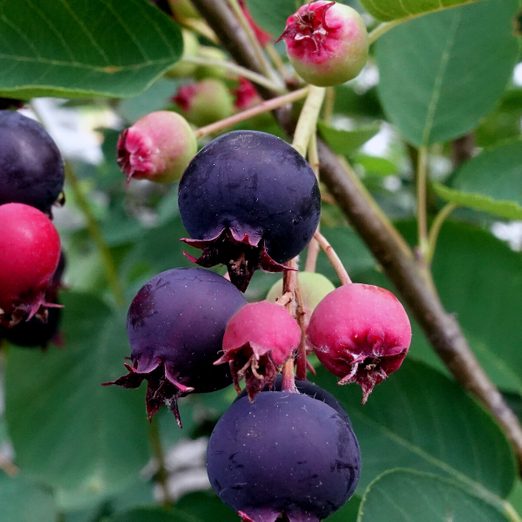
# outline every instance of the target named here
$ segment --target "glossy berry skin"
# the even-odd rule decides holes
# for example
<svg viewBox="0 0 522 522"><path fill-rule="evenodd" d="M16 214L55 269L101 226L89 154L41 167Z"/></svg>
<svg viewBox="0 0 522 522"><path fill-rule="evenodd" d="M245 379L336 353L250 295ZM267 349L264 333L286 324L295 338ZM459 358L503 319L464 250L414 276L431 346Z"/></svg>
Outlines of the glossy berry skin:
<svg viewBox="0 0 522 522"><path fill-rule="evenodd" d="M183 239L187 244L203 249L202 255L194 261L207 267L222 263L227 265L232 282L244 291L254 271L259 268L271 271L281 271L285 269L284 263L299 253L311 239L319 221L320 209L320 194L316 178L311 168L301 155L286 142L268 133L253 131L233 131L220 136L201 149L190 163L181 180L179 191L179 207L182 220L192 239Z"/></svg>
<svg viewBox="0 0 522 522"><path fill-rule="evenodd" d="M299 8L297 12L288 18L285 29L280 38L285 41L289 58L297 73L308 83L319 86L331 86L340 84L356 77L365 65L368 55L368 38L366 26L357 11L346 5L326 0L317 0L307 3Z"/></svg>
<svg viewBox="0 0 522 522"><path fill-rule="evenodd" d="M57 230L46 215L34 207L19 203L11 203L0 206L0 221L1 225L0 244L0 320L4 325L9 326L21 320L29 319L37 313L41 306L46 306L45 293L51 282L60 258L60 240Z"/></svg>
<svg viewBox="0 0 522 522"><path fill-rule="evenodd" d="M50 215L51 206L58 200L64 184L64 170L62 158L55 143L47 132L38 122L14 111L0 110L0 204L15 202L30 205Z"/></svg>
<svg viewBox="0 0 522 522"><path fill-rule="evenodd" d="M279 392L261 392L251 403L246 396L234 402L217 423L210 437L207 453L207 471L211 485L223 502L234 508L244 521L263 522L275 522L279 517L290 522L318 522L334 512L348 500L356 488L360 471L360 452L357 440L350 426L338 412L323 402L299 393Z"/></svg>
<svg viewBox="0 0 522 522"><path fill-rule="evenodd" d="M231 283L219 275L199 268L177 268L162 272L151 279L141 288L131 303L127 318L127 333L132 350L131 355L132 364L126 364L128 374L111 383L131 388L138 387L144 379L148 381L146 402L149 420L164 403L171 409L181 426L176 399L192 392L209 392L225 387L232 382L227 366L213 366L221 347L226 323L237 310L246 304L244 297Z"/></svg>
<svg viewBox="0 0 522 522"><path fill-rule="evenodd" d="M120 134L117 145L117 160L118 164L129 180L133 178L138 179L145 179L157 182L172 182L178 180L197 150L197 143L194 133L186 120L179 114L169 111L157 111L148 114L141 118Z"/></svg>
<svg viewBox="0 0 522 522"><path fill-rule="evenodd" d="M248 394L251 399L266 386L272 384L280 368L298 346L301 338L301 331L297 322L283 306L266 301L262 301L247 304L236 312L227 323L223 339L223 355L214 364L229 363L236 390L240 391L239 382L244 376Z"/></svg>
<svg viewBox="0 0 522 522"><path fill-rule="evenodd" d="M408 351L411 341L411 326L407 315L402 305L394 295L386 289L371 285L354 283L340 287L326 296L315 309L311 317L307 331L308 338L320 362L332 373L341 378L339 384L355 382L361 386L363 393L363 405L375 386L399 369Z"/></svg>

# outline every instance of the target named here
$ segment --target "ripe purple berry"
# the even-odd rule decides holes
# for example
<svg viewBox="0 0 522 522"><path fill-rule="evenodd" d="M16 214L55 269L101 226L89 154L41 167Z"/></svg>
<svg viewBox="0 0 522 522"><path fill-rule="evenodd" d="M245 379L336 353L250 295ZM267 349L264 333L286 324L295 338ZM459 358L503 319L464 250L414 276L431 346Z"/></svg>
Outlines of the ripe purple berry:
<svg viewBox="0 0 522 522"><path fill-rule="evenodd" d="M170 408L181 426L176 400L192 392L210 392L227 386L232 382L227 366L213 366L220 350L226 323L233 314L246 303L242 294L227 280L215 273L198 268L177 268L162 272L151 279L140 289L130 306L127 319L127 333L132 350L131 357L132 364L125 364L128 374L108 384L115 384L130 388L137 388L144 379L148 382L146 401L149 420L164 403Z"/></svg>
<svg viewBox="0 0 522 522"><path fill-rule="evenodd" d="M357 76L367 61L368 53L368 38L366 26L360 15L352 8L344 4L326 0L316 0L305 4L295 13L288 18L285 29L280 39L284 39L286 45L289 58L297 73L308 83L319 86L330 86L343 83Z"/></svg>
<svg viewBox="0 0 522 522"><path fill-rule="evenodd" d="M200 150L189 165L180 182L179 195L179 207L182 220L192 239L183 239L187 244L203 249L202 255L194 261L203 266L208 267L221 263L226 263L232 282L244 292L254 271L259 268L271 271L281 271L286 268L283 264L299 253L309 242L318 224L320 212L320 194L316 178L311 168L301 155L286 142L268 133L253 131L233 131L219 137Z"/></svg>
<svg viewBox="0 0 522 522"><path fill-rule="evenodd" d="M386 289L371 285L353 283L338 288L326 296L315 309L311 317L307 331L308 338L319 360L332 373L341 378L339 384L355 382L361 386L363 393L362 403L364 404L375 386L380 383L400 367L408 351L411 340L411 326L407 315L402 305L394 295Z"/></svg>
<svg viewBox="0 0 522 522"><path fill-rule="evenodd" d="M296 321L284 307L267 301L261 301L246 305L236 312L227 323L223 339L223 356L218 359L215 364L229 363L236 390L240 392L239 379L245 378L247 392L251 399L263 388L272 384L280 368L298 346L301 338L301 331Z"/></svg>
<svg viewBox="0 0 522 522"><path fill-rule="evenodd" d="M323 402L299 393L279 392L261 392L251 403L246 396L234 402L217 423L210 438L207 453L207 470L211 485L223 502L234 508L244 521L261 522L274 522L280 518L290 522L318 522L332 513L345 503L355 490L360 474L360 452L357 440L350 426L338 412Z"/></svg>
<svg viewBox="0 0 522 522"><path fill-rule="evenodd" d="M43 127L37 122L17 112L6 110L0 110L0 204L11 203L23 203L34 207L50 215L51 207L59 198L63 188L64 180L64 169L61 155L55 143Z"/></svg>
<svg viewBox="0 0 522 522"><path fill-rule="evenodd" d="M194 133L186 120L179 114L169 111L157 111L148 114L140 119L120 134L117 145L117 160L118 164L129 180L133 178L161 182L170 182L178 180L197 150L197 143Z"/></svg>

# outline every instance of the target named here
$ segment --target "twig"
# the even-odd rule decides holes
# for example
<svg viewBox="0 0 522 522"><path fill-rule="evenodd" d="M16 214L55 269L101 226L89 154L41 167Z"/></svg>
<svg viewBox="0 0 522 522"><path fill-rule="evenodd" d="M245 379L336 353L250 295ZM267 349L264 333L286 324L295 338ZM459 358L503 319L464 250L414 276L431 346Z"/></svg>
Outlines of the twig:
<svg viewBox="0 0 522 522"><path fill-rule="evenodd" d="M301 89L260 103L259 105L233 115L229 117L200 128L195 131L195 134L198 139L207 135L215 133L258 115L266 112L271 111L283 106L294 102L306 96L308 89L307 87Z"/></svg>

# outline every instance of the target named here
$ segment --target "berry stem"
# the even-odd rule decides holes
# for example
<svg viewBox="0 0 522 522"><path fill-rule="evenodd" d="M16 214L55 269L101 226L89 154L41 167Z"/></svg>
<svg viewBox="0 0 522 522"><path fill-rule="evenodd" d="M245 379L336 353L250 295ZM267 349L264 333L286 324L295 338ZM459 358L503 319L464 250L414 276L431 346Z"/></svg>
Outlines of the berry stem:
<svg viewBox="0 0 522 522"><path fill-rule="evenodd" d="M205 23L202 20L186 18L179 22L182 26L200 35L205 38L211 42L216 44L218 43L218 39L216 35L212 29Z"/></svg>
<svg viewBox="0 0 522 522"><path fill-rule="evenodd" d="M149 438L152 450L157 462L158 470L156 476L162 492L162 503L164 507L171 507L173 503L168 486L168 473L165 460L165 453L163 448L157 418L152 418L149 427Z"/></svg>
<svg viewBox="0 0 522 522"><path fill-rule="evenodd" d="M176 63L183 63L207 66L212 66L221 68L235 74L235 75L246 78L255 83L263 86L275 92L283 93L287 92L285 88L281 86L261 75L246 68L240 66L234 63L223 60L219 60L195 56L188 56Z"/></svg>
<svg viewBox="0 0 522 522"><path fill-rule="evenodd" d="M437 240L442 226L444 222L449 216L458 206L457 203L449 202L438 212L433 221L429 231L428 240L426 256L425 260L427 265L431 264L435 251Z"/></svg>
<svg viewBox="0 0 522 522"><path fill-rule="evenodd" d="M119 279L115 263L109 248L105 240L88 201L83 192L79 182L70 164L66 162L65 167L65 175L74 196L75 200L85 219L88 232L99 252L104 268L107 282L113 294L116 304L121 307L125 305L125 300L123 288Z"/></svg>
<svg viewBox="0 0 522 522"><path fill-rule="evenodd" d="M282 291L283 295L287 294L291 295L291 299L289 299L285 306L288 311L293 317L297 317L297 312L296 293L297 283L298 265L297 258L294 258L288 262L289 270L285 270L283 274L283 287ZM288 391L295 392L296 390L294 375L294 356L292 356L284 363L282 373L282 391Z"/></svg>
<svg viewBox="0 0 522 522"><path fill-rule="evenodd" d="M318 118L325 95L325 88L310 85L308 94L298 120L295 130L292 145L299 153L305 157L311 137L315 133Z"/></svg>
<svg viewBox="0 0 522 522"><path fill-rule="evenodd" d="M237 20L248 39L259 64L261 68L261 73L268 78L274 78L276 77L273 72L261 46L256 37L237 0L227 0Z"/></svg>
<svg viewBox="0 0 522 522"><path fill-rule="evenodd" d="M320 249L319 243L313 237L308 246L305 264L305 271L310 272L315 272L318 256ZM316 176L319 180L319 159L317 149L317 137L314 132L311 137L308 149L308 158L310 165ZM317 227L317 233L320 229L320 223Z"/></svg>
<svg viewBox="0 0 522 522"><path fill-rule="evenodd" d="M326 255L330 263L334 269L342 285L344 285L352 283L347 271L342 262L337 254L334 249L325 237L318 231L315 232L314 237L317 242Z"/></svg>
<svg viewBox="0 0 522 522"><path fill-rule="evenodd" d="M256 106L200 128L195 131L195 135L197 139L223 130L260 114L265 113L294 102L306 96L308 92L308 88L306 87L299 90L273 98L267 101L262 102Z"/></svg>
<svg viewBox="0 0 522 522"><path fill-rule="evenodd" d="M425 146L421 146L418 150L416 175L417 201L417 214L418 236L418 247L422 262L425 262L428 250L428 237L427 214L427 191L428 169L428 148Z"/></svg>

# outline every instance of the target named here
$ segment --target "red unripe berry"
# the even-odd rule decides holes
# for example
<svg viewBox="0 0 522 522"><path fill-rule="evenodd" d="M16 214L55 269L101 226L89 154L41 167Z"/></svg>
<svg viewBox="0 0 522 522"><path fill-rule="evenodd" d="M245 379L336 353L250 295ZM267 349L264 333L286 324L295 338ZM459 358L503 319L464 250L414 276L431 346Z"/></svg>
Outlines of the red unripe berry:
<svg viewBox="0 0 522 522"><path fill-rule="evenodd" d="M31 206L19 203L9 203L0 206L0 223L2 223L2 232L0 236L0 309L0 320L5 323L15 323L22 319L28 319L36 313L41 305L45 305L45 291L51 283L60 258L60 239L57 231L48 217L42 212Z"/></svg>
<svg viewBox="0 0 522 522"><path fill-rule="evenodd" d="M301 338L301 331L296 321L285 308L277 304L266 301L262 301L245 305L228 320L223 339L223 355L215 364L229 363L236 390L240 391L239 380L244 377L248 394L251 399L266 386L271 386L281 366L298 346Z"/></svg>
<svg viewBox="0 0 522 522"><path fill-rule="evenodd" d="M365 65L368 55L368 38L366 26L360 15L352 8L343 4L325 0L317 0L305 4L295 13L288 18L285 29L280 38L285 41L289 58L297 73L308 83L319 86L330 86L340 84L356 77Z"/></svg>
<svg viewBox="0 0 522 522"><path fill-rule="evenodd" d="M158 111L147 114L121 133L117 145L117 162L127 178L144 179L160 182L169 182L178 180L197 150L197 143L194 133L186 120L179 114L169 111Z"/></svg>
<svg viewBox="0 0 522 522"><path fill-rule="evenodd" d="M354 283L342 286L329 294L319 303L311 317L307 332L308 338L320 362L332 373L340 378L339 385L355 381L362 387L364 404L375 386L381 382L400 367L408 351L411 340L411 326L407 315L402 305L394 295L386 289L371 285Z"/></svg>

